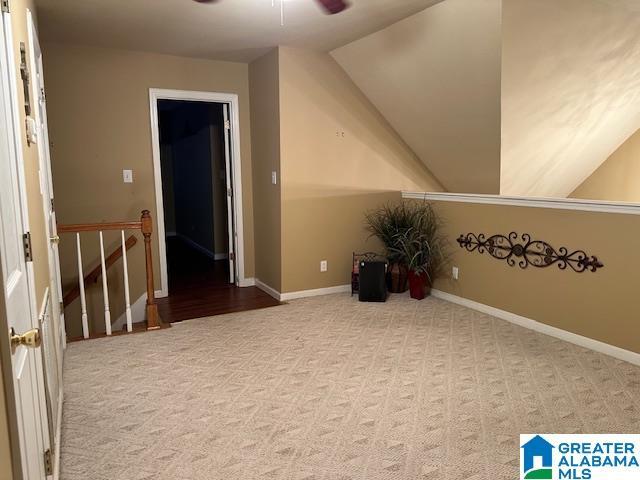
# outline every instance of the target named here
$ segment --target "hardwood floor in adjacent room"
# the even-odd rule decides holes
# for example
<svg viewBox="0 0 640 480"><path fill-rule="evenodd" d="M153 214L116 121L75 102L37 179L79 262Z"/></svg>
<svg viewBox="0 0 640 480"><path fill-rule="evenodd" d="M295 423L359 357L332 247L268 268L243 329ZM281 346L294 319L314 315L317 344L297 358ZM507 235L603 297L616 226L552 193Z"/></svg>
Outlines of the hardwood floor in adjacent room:
<svg viewBox="0 0 640 480"><path fill-rule="evenodd" d="M169 280L169 297L157 300L160 316L164 322L172 323L190 319L251 310L279 305L278 301L256 287L245 287L241 288L229 283L229 266L227 260L214 260L176 237L169 237L167 241L167 253Z"/></svg>

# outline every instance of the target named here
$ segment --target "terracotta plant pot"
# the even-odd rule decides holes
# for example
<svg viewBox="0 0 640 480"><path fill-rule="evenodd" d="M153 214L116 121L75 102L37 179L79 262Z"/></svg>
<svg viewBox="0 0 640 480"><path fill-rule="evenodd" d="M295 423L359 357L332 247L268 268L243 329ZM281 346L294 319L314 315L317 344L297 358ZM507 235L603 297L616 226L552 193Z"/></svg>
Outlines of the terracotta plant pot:
<svg viewBox="0 0 640 480"><path fill-rule="evenodd" d="M406 265L397 263L392 263L389 267L387 275L387 287L389 292L394 293L404 293L408 287L407 283L408 277L408 269Z"/></svg>
<svg viewBox="0 0 640 480"><path fill-rule="evenodd" d="M426 272L418 274L411 270L408 272L408 276L410 295L412 299L422 300L429 294L431 290L431 286Z"/></svg>

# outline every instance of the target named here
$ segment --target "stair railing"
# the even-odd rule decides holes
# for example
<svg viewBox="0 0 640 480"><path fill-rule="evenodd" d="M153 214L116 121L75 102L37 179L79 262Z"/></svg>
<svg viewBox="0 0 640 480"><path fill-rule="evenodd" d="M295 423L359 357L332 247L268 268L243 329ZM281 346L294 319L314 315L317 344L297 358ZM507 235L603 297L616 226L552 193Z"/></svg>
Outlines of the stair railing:
<svg viewBox="0 0 640 480"><path fill-rule="evenodd" d="M153 229L153 223L149 210L143 210L139 221L85 224L58 225L58 234L71 233L76 233L76 247L78 270L78 285L77 290L81 300L82 325L83 337L87 340L90 336L85 291L85 286L90 280L96 281L101 276L104 305L104 316L106 336L112 335L111 315L109 301L107 270L118 258L122 257L123 263L126 327L128 332L132 332L133 328L130 299L130 294L127 257L127 250L136 243L135 237L125 240L125 231L140 231L144 239L147 296L146 305L146 330L160 329L160 320L155 299L151 244L151 237ZM86 276L83 270L80 232L97 232L100 244L100 266ZM105 258L103 231L121 230L121 252L115 252ZM65 306L76 298L77 294L72 298L72 291L65 295Z"/></svg>

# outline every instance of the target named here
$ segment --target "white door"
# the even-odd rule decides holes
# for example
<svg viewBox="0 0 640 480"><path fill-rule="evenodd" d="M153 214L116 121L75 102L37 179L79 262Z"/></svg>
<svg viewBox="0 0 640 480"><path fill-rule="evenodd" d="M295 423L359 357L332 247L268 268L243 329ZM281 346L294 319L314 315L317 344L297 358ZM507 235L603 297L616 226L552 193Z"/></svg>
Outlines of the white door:
<svg viewBox="0 0 640 480"><path fill-rule="evenodd" d="M2 285L8 325L17 334L24 334L38 328L37 314L32 310L23 242L26 222L26 208L22 201L19 179L20 166L17 159L14 132L23 130L14 128L17 124L12 114L10 92L10 75L14 73L13 66L8 57L7 45L11 45L7 36L6 26L10 20L7 15L3 14L0 48L0 138L0 265L2 269ZM44 414L41 408L42 387L39 357L40 352L34 343L33 347L18 345L13 349L11 357L21 460L23 478L37 480L46 478L43 455L47 441L45 434Z"/></svg>
<svg viewBox="0 0 640 480"><path fill-rule="evenodd" d="M56 451L55 439L60 427L59 423L62 403L62 365L63 353L66 343L66 336L64 324L64 309L61 305L62 291L59 260L57 226L54 203L45 96L42 54L31 12L29 10L27 16L31 66L33 113L37 126L37 138L41 184L44 210L46 235L50 238L48 255L50 288L49 289L50 301L41 314L40 323L43 339L42 359L44 367L51 450Z"/></svg>
<svg viewBox="0 0 640 480"><path fill-rule="evenodd" d="M236 266L235 253L236 249L235 236L235 230L233 210L234 208L233 204L234 200L233 195L232 182L231 155L230 151L231 140L230 136L231 134L229 108L229 104L223 103L224 121L224 138L225 158L226 180L227 195L228 233L230 283L236 283Z"/></svg>

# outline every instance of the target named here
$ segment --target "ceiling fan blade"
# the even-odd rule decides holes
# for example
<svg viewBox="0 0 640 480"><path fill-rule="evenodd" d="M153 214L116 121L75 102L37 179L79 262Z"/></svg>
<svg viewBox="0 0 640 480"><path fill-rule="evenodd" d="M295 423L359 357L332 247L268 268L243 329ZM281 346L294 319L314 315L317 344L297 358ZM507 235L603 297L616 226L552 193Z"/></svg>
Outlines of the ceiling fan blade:
<svg viewBox="0 0 640 480"><path fill-rule="evenodd" d="M347 1L343 0L317 0L322 6L329 14L336 14L341 12L347 9L351 5Z"/></svg>

